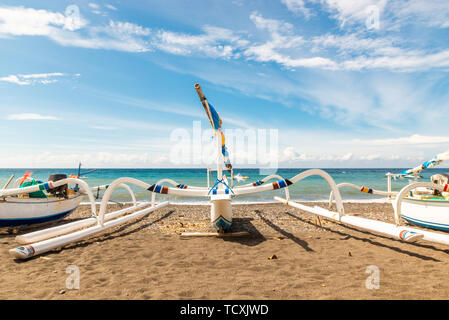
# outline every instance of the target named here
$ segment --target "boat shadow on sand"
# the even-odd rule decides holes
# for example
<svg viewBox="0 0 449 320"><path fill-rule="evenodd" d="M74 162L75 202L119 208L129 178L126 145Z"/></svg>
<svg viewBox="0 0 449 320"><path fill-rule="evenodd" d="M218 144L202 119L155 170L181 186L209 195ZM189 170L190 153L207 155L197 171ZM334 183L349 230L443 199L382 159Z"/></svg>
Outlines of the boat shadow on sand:
<svg viewBox="0 0 449 320"><path fill-rule="evenodd" d="M308 242L297 237L293 234L283 229L268 219L263 215L262 211L258 210L255 210L255 212L261 220L273 229L294 242L300 246L305 250L309 252L313 252L314 250L313 249L309 247Z"/></svg>
<svg viewBox="0 0 449 320"><path fill-rule="evenodd" d="M248 232L249 235L231 237L222 237L223 241L239 243L240 244L248 246L256 246L263 242L267 240L259 231L253 224L252 222L255 218L235 218L234 216L231 228L229 232L237 233L240 232Z"/></svg>
<svg viewBox="0 0 449 320"><path fill-rule="evenodd" d="M340 226L344 228L355 232L364 234L365 237L359 237L356 235L347 233L340 231L324 226L319 226L319 228L337 235L345 237L338 240L345 241L352 239L377 246L389 249L396 252L404 254L424 260L430 261L441 262L441 260L436 259L436 258L424 255L391 245L373 240L366 237L367 235L386 240L392 243L396 243L396 241L388 237L378 234L372 233L372 232L354 228L346 225L339 225L329 221L336 226ZM441 252L449 255L449 250L445 249L441 249L431 245L415 242L413 243L401 243L403 244L421 248L423 248ZM313 226L318 227L316 224L309 220L300 217L287 211L283 212L290 217L298 220L302 222Z"/></svg>

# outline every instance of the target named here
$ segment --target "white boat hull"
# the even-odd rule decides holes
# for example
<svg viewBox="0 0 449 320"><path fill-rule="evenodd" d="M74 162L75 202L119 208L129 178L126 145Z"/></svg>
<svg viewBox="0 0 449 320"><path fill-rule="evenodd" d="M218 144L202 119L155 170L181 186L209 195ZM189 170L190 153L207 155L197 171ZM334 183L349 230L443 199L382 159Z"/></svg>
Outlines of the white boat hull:
<svg viewBox="0 0 449 320"><path fill-rule="evenodd" d="M8 197L3 200L5 201L0 201L0 227L15 227L19 226L39 224L60 219L71 213L73 211L78 207L83 197L84 196L78 194L67 199L55 198L42 199L38 198L28 198Z"/></svg>
<svg viewBox="0 0 449 320"><path fill-rule="evenodd" d="M401 213L402 218L409 222L417 225L434 229L449 231L449 200L437 199L404 198L402 202Z"/></svg>
<svg viewBox="0 0 449 320"><path fill-rule="evenodd" d="M232 223L232 210L231 199L230 195L221 195L217 196L211 196L211 221L213 226L218 230L229 231L231 227Z"/></svg>

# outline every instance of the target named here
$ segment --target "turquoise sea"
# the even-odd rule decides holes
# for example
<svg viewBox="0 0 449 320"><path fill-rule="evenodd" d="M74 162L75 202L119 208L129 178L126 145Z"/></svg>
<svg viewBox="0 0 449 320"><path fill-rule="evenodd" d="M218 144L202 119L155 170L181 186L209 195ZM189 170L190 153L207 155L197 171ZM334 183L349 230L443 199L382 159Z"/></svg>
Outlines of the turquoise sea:
<svg viewBox="0 0 449 320"><path fill-rule="evenodd" d="M120 177L131 177L152 184L163 178L170 178L179 183L195 186L207 186L207 177L205 169L100 169L86 175L85 181L91 186L108 184ZM343 182L348 182L358 185L381 190L387 190L386 172L398 173L409 168L385 168L345 169L324 169L333 177L337 184ZM292 199L303 201L322 201L328 199L330 190L326 182L320 177L309 177L289 187ZM77 169L0 169L0 189L13 173L16 178L21 177L27 171L33 171L32 177L46 182L49 175L53 173L64 173L68 175L77 173ZM236 197L232 202L273 202L273 196L283 196L285 192L281 189L268 192ZM378 199L382 199L382 197L366 194L352 189L344 188L342 192L343 200L351 200L362 201ZM250 178L239 184L244 184L261 179L266 176L260 174L259 169L241 169L235 168L234 172ZM157 199L168 199L175 203L198 202L208 202L203 198L183 198L158 195ZM433 168L423 172L421 181L429 181L430 176L437 173L449 172L449 168ZM278 169L276 173L285 178L290 178L307 169L292 169ZM122 202L130 201L130 197L124 189L117 189L114 193L112 200ZM151 193L137 187L132 187L136 194L137 201L151 200ZM399 190L408 183L407 179L392 181L392 190ZM89 171L91 169L85 168L81 172ZM101 199L102 192L98 195Z"/></svg>

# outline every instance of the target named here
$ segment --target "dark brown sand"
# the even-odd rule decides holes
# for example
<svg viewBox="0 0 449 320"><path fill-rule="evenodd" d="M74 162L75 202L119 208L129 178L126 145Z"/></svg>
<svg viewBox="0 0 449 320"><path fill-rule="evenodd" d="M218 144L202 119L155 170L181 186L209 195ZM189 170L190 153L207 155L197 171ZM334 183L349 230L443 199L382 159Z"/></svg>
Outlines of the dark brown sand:
<svg viewBox="0 0 449 320"><path fill-rule="evenodd" d="M314 216L281 204L233 205L235 231L249 230L252 236L235 238L185 238L178 235L184 231L209 231L209 206L170 205L139 220L102 235L26 261L15 261L8 255L8 249L15 247L14 235L0 233L0 299L447 299L449 295L449 247L427 243L409 244L322 220L322 226L317 226ZM369 204L348 203L344 206L348 213L392 222L392 209L390 204L373 203ZM66 281L70 274L65 272L70 265L75 265L80 271L80 290L66 288ZM379 268L379 289L367 289L366 282L370 275L366 269L373 265ZM78 219L89 215L89 207L83 206L65 220Z"/></svg>

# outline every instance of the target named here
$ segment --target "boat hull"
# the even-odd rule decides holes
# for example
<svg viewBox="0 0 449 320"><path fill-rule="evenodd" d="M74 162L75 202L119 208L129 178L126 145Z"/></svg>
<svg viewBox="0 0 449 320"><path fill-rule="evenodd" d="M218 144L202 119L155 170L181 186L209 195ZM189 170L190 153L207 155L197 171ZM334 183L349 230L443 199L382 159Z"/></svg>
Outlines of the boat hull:
<svg viewBox="0 0 449 320"><path fill-rule="evenodd" d="M402 202L401 217L407 221L413 224L434 229L449 231L449 200L431 199L424 199L404 198Z"/></svg>
<svg viewBox="0 0 449 320"><path fill-rule="evenodd" d="M229 195L221 195L212 198L211 203L211 223L217 230L228 231L230 230L232 223L232 209L231 200Z"/></svg>
<svg viewBox="0 0 449 320"><path fill-rule="evenodd" d="M0 227L15 227L40 224L64 218L67 215L74 211L79 205L83 197L82 195L78 195L65 199L46 199L24 198L9 197L0 203Z"/></svg>

